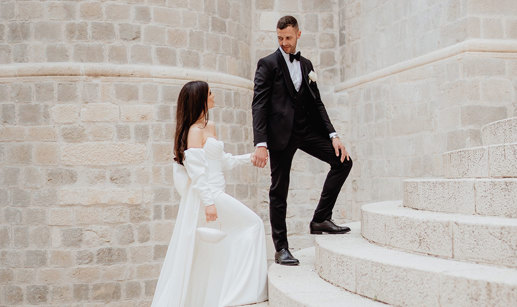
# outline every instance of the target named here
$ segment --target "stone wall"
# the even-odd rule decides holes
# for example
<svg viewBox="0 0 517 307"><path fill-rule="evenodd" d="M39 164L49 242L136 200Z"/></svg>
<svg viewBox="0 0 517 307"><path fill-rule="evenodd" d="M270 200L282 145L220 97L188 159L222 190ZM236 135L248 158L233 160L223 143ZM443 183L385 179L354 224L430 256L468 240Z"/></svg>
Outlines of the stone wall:
<svg viewBox="0 0 517 307"><path fill-rule="evenodd" d="M336 85L339 104L347 113L343 120L356 162L351 174L353 180L348 194L353 198L347 200L345 213L353 219L360 218L360 206L365 203L402 197L402 180L407 178L442 176L442 152L481 144L480 127L489 122L515 115L517 111L516 73L517 47L514 40L517 36L517 6L515 1L502 1L495 4L473 0L469 1L383 1L340 1L341 63L341 83Z"/></svg>
<svg viewBox="0 0 517 307"><path fill-rule="evenodd" d="M206 1L194 0L100 1L96 0L78 1L23 1L5 0L0 3L0 63L67 62L133 64L175 66L222 72L247 78L250 73L250 41L249 37L251 9L250 1L224 0L214 0Z"/></svg>
<svg viewBox="0 0 517 307"><path fill-rule="evenodd" d="M149 306L173 228L179 201L172 182L172 154L177 96L183 84L190 80L200 79L210 82L217 106L210 115L218 127L218 135L226 144L226 151L237 154L251 151L251 108L252 83L246 78L250 75L249 20L251 6L249 1L190 1L28 1L1 1L0 7L0 306L20 305ZM254 209L256 196L256 171L249 165L229 174L227 191Z"/></svg>

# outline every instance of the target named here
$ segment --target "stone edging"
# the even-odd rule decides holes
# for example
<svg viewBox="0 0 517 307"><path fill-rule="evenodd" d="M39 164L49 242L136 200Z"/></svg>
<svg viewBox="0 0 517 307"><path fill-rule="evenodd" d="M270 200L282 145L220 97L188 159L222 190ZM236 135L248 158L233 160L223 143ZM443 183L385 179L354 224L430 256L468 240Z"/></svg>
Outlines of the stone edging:
<svg viewBox="0 0 517 307"><path fill-rule="evenodd" d="M167 66L137 65L123 65L100 63L28 63L9 65L1 65L0 74L0 78L21 77L58 76L74 76L97 77L128 77L147 78L168 79L191 80L202 80L211 84L215 84L225 86L238 87L251 90L253 89L253 82L247 79L223 73L197 70Z"/></svg>
<svg viewBox="0 0 517 307"><path fill-rule="evenodd" d="M439 50L434 51L424 55L399 63L390 66L359 77L348 80L339 84L334 87L334 92L340 92L367 82L373 81L390 75L421 66L447 58L463 53L470 52L481 52L517 53L517 40L478 39L471 39L459 43Z"/></svg>

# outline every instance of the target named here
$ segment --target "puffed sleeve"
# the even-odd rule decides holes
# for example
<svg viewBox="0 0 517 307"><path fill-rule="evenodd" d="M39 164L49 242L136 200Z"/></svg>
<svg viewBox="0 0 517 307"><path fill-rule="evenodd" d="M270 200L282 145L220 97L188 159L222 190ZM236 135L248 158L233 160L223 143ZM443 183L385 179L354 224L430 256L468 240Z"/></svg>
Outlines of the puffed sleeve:
<svg viewBox="0 0 517 307"><path fill-rule="evenodd" d="M229 170L240 165L251 163L250 159L251 155L252 154L237 155L233 155L229 153L225 153L223 159L223 170Z"/></svg>
<svg viewBox="0 0 517 307"><path fill-rule="evenodd" d="M207 168L207 163L204 150L200 148L193 148L185 152L185 157L184 164L188 174L191 180L191 185L199 194L202 203L206 206L213 205L214 203L214 195L210 190L208 184L206 180Z"/></svg>

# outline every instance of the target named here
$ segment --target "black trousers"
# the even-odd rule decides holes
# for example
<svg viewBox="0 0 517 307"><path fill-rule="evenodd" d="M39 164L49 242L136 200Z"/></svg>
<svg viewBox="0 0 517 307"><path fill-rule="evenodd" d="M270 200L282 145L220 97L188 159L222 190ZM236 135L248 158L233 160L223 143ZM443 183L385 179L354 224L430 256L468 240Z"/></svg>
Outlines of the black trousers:
<svg viewBox="0 0 517 307"><path fill-rule="evenodd" d="M284 248L288 248L286 219L287 199L289 186L291 165L293 157L298 148L310 155L328 163L331 167L324 184L320 199L313 216L312 221L317 222L322 222L331 218L334 206L339 193L352 167L352 160L345 160L342 164L339 157L336 156L330 137L307 130L301 133L293 133L287 146L284 150L278 151L270 151L271 181L271 185L269 194L270 200L270 219L272 230L272 235L276 251L278 251Z"/></svg>

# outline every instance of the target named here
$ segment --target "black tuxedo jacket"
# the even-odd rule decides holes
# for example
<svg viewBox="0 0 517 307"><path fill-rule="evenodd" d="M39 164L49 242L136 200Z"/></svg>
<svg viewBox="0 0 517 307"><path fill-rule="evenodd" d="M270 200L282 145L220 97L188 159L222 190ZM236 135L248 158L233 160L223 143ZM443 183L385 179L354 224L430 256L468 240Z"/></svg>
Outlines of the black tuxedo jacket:
<svg viewBox="0 0 517 307"><path fill-rule="evenodd" d="M275 52L259 60L257 66L254 82L254 93L252 105L254 145L263 142L267 142L269 150L283 150L287 145L292 133L294 121L296 91L290 76L287 65L281 52L278 48ZM302 87L306 85L310 92L312 98L306 107L307 119L311 126L310 128L326 136L335 131L322 102L316 82L309 82L308 74L313 70L313 64L307 59L302 56L300 60L302 77Z"/></svg>

